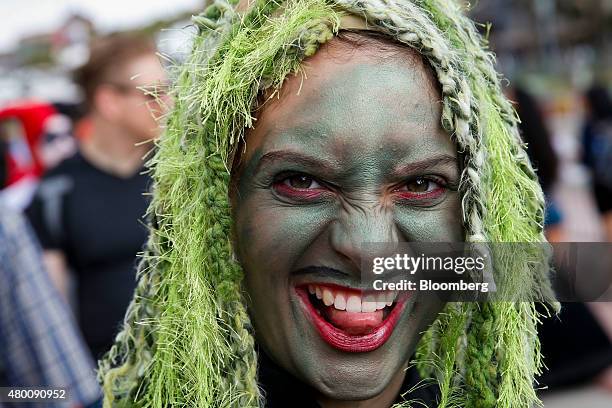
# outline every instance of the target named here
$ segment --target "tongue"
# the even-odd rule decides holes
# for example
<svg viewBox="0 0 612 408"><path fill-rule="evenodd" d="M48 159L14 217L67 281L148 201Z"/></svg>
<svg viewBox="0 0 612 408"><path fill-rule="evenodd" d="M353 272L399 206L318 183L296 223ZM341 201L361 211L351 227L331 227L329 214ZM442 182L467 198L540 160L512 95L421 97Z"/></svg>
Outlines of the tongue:
<svg viewBox="0 0 612 408"><path fill-rule="evenodd" d="M327 319L336 327L351 335L364 335L372 332L376 328L382 324L383 318L383 310L378 310L374 312L366 313L358 312L356 313L338 310L333 307L327 307L326 314Z"/></svg>

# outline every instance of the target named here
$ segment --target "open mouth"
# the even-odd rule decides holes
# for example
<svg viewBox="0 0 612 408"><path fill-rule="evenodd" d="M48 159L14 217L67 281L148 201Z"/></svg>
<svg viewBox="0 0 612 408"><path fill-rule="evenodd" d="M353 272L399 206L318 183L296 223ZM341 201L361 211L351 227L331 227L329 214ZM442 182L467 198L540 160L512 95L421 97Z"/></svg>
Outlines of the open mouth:
<svg viewBox="0 0 612 408"><path fill-rule="evenodd" d="M391 335L405 304L405 296L399 296L398 292L372 292L368 293L340 286L324 284L309 284L296 287L296 291L315 327L323 339L333 347L346 352L366 352L375 350L384 344Z"/></svg>

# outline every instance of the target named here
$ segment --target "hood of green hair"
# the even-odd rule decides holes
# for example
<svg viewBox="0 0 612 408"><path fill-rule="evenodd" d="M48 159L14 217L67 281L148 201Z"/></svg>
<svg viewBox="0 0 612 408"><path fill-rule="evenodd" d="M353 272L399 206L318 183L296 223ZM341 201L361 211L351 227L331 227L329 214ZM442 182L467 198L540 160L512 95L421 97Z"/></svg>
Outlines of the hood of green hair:
<svg viewBox="0 0 612 408"><path fill-rule="evenodd" d="M539 318L533 302L520 301L526 299L554 301L548 277L538 265L548 264L548 254L542 250L544 198L518 135L514 110L502 93L492 54L458 3L446 0L336 0L254 1L240 13L235 11L233 1L217 0L193 20L198 30L190 58L180 67L173 93L175 104L150 165L154 181L153 200L149 209L150 237L139 268L139 283L114 346L100 363L99 376L105 391L105 406L160 407L228 407L265 406L265 398L257 383L257 360L252 329L243 298L241 266L234 259L230 237L231 221L228 191L232 161L245 130L252 126L260 92L273 96L288 75L300 74L301 62L341 30L343 16L354 15L364 19L368 28L385 34L422 54L433 68L442 90L443 104L442 125L457 145L462 157L461 197L466 240L486 249L489 242L521 242L534 244L519 257L503 251L493 251L496 279L504 290L499 301L484 304L450 303L422 339L415 358L422 375L440 384L440 407L529 407L539 402L532 385L541 368L537 330Z"/></svg>

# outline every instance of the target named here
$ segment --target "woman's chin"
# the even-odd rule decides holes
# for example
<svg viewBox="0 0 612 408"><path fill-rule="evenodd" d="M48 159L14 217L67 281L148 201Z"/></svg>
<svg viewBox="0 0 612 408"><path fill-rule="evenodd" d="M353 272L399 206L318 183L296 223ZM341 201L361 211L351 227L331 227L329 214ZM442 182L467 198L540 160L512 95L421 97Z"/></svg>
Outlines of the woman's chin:
<svg viewBox="0 0 612 408"><path fill-rule="evenodd" d="M385 388L385 386L381 384L380 386L375 388L364 386L360 386L356 385L352 386L344 386L338 389L332 389L318 390L321 396L327 399L335 401L365 401L374 398L382 393Z"/></svg>
<svg viewBox="0 0 612 408"><path fill-rule="evenodd" d="M401 378L416 344L417 331L413 329L414 325L410 315L412 305L410 301L397 307L397 320L390 312L380 324L387 324L390 334L383 333L383 342L377 330L380 325L374 326L369 334L342 333L341 340L346 336L359 337L354 341L349 341L349 345L356 345L365 350L359 351L341 342L330 341L329 336L336 334L332 328L328 333L325 327L317 327L317 323L322 324L304 304L306 300L303 293L300 301L293 304L299 308L296 331L301 334L294 337L291 347L294 361L293 370L298 378L315 389L321 396L334 400L358 401L371 399L382 393L399 374Z"/></svg>

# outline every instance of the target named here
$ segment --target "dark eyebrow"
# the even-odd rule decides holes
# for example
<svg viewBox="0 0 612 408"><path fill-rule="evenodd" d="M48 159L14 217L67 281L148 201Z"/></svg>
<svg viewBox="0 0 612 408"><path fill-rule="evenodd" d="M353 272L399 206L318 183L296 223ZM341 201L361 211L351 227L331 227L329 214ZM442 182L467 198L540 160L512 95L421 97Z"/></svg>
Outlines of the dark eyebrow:
<svg viewBox="0 0 612 408"><path fill-rule="evenodd" d="M316 168L326 172L331 173L334 169L333 163L327 160L317 159L297 152L284 150L272 151L265 154L260 158L255 170L255 175L260 171L262 167L269 163L277 161L285 161L294 163L308 167Z"/></svg>
<svg viewBox="0 0 612 408"><path fill-rule="evenodd" d="M457 158L447 154L440 154L421 161L400 165L393 170L392 175L400 177L408 173L412 173L420 171L424 171L439 166L443 166L451 164L458 167L458 160Z"/></svg>

